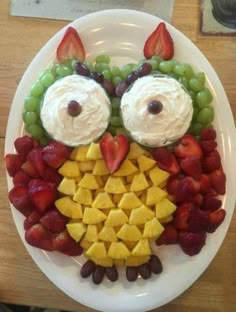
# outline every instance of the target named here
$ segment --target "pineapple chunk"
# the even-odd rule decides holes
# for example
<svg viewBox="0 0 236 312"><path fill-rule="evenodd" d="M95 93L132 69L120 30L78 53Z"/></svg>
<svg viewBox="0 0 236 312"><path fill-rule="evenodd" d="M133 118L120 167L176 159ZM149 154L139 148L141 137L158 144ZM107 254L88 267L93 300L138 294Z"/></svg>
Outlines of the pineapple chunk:
<svg viewBox="0 0 236 312"><path fill-rule="evenodd" d="M149 175L151 180L154 185L158 186L164 182L167 181L167 180L170 175L169 173L163 170L156 166L155 168L154 168L149 171Z"/></svg>
<svg viewBox="0 0 236 312"><path fill-rule="evenodd" d="M105 221L105 225L113 227L117 226L122 225L128 222L128 218L124 211L121 209L117 209L115 210L111 210L107 217L107 220Z"/></svg>
<svg viewBox="0 0 236 312"><path fill-rule="evenodd" d="M138 207L142 205L142 203L140 199L132 192L127 193L123 194L121 199L118 205L119 208L128 209L133 209Z"/></svg>
<svg viewBox="0 0 236 312"><path fill-rule="evenodd" d="M161 224L164 224L169 223L173 220L173 216L171 215L168 216L163 218L160 218L158 219Z"/></svg>
<svg viewBox="0 0 236 312"><path fill-rule="evenodd" d="M99 185L97 181L95 176L91 174L87 173L85 173L85 174L81 180L80 179L79 186L81 187L92 190L99 189Z"/></svg>
<svg viewBox="0 0 236 312"><path fill-rule="evenodd" d="M82 239L80 242L80 246L85 250L88 250L89 248L93 243L93 242L85 240L86 239Z"/></svg>
<svg viewBox="0 0 236 312"><path fill-rule="evenodd" d="M133 141L130 145L130 149L128 155L127 154L127 159L136 159L143 154L144 154L145 151L136 143L134 142Z"/></svg>
<svg viewBox="0 0 236 312"><path fill-rule="evenodd" d="M151 255L151 251L148 239L141 239L134 248L131 253L134 256L147 256Z"/></svg>
<svg viewBox="0 0 236 312"><path fill-rule="evenodd" d="M107 193L111 193L116 194L125 193L127 191L125 185L123 183L121 178L119 177L110 176L107 181L104 188Z"/></svg>
<svg viewBox="0 0 236 312"><path fill-rule="evenodd" d="M167 196L167 192L164 191L160 188L156 186L153 186L147 189L147 193L146 204L149 205L154 205L159 202Z"/></svg>
<svg viewBox="0 0 236 312"><path fill-rule="evenodd" d="M93 160L103 159L102 158L102 154L100 149L100 145L101 144L92 142L89 146L87 153L86 158Z"/></svg>
<svg viewBox="0 0 236 312"><path fill-rule="evenodd" d="M134 225L138 225L143 224L152 219L155 215L153 211L145 206L146 205L143 205L135 209L131 210L131 213L129 219L129 224Z"/></svg>
<svg viewBox="0 0 236 312"><path fill-rule="evenodd" d="M105 258L107 257L107 253L106 248L104 242L94 242L89 248L86 252L86 254L88 257L95 258Z"/></svg>
<svg viewBox="0 0 236 312"><path fill-rule="evenodd" d="M134 174L139 169L130 161L131 160L125 159L118 170L112 175L117 176L128 176Z"/></svg>
<svg viewBox="0 0 236 312"><path fill-rule="evenodd" d="M132 184L130 183L132 182L135 175L135 174L130 175L126 176L126 181L128 184ZM141 172L137 171L136 173L137 174Z"/></svg>
<svg viewBox="0 0 236 312"><path fill-rule="evenodd" d="M117 235L117 237L123 240L128 241L137 241L141 239L142 238L142 234L138 227L135 225L124 224L118 232Z"/></svg>
<svg viewBox="0 0 236 312"><path fill-rule="evenodd" d="M108 252L108 256L114 259L126 259L129 255L130 257L130 252L123 242L112 242L109 248Z"/></svg>
<svg viewBox="0 0 236 312"><path fill-rule="evenodd" d="M168 216L172 214L176 209L177 208L175 204L174 204L170 201L168 199L164 198L161 202L157 203L155 207L156 212L156 216L159 220L159 218L163 218Z"/></svg>
<svg viewBox="0 0 236 312"><path fill-rule="evenodd" d="M98 265L105 267L112 267L113 265L113 259L109 257L102 258L98 258L92 257L91 260Z"/></svg>
<svg viewBox="0 0 236 312"><path fill-rule="evenodd" d="M79 168L81 172L88 172L93 170L95 164L94 161L85 161L81 162L78 162Z"/></svg>
<svg viewBox="0 0 236 312"><path fill-rule="evenodd" d="M101 176L96 176L97 184L98 182L99 187L102 187L100 188L104 187L105 184Z"/></svg>
<svg viewBox="0 0 236 312"><path fill-rule="evenodd" d="M95 242L98 240L98 235L97 226L92 224L90 224L87 226L87 230L84 236L84 239L88 241Z"/></svg>
<svg viewBox="0 0 236 312"><path fill-rule="evenodd" d="M82 237L86 231L86 226L85 224L81 222L76 222L75 221L67 223L66 227L69 234L76 242L80 241Z"/></svg>
<svg viewBox="0 0 236 312"><path fill-rule="evenodd" d="M62 176L70 178L75 178L80 176L80 172L79 168L78 163L77 161L67 160L59 169L58 171Z"/></svg>
<svg viewBox="0 0 236 312"><path fill-rule="evenodd" d="M76 147L76 151L75 160L80 161L84 161L88 160L87 158L87 154L89 147L89 145L84 145L86 146L81 146L77 148Z"/></svg>
<svg viewBox="0 0 236 312"><path fill-rule="evenodd" d="M130 187L130 191L137 192L137 191L141 191L145 189L149 186L145 176L143 173L138 173L140 174L135 175Z"/></svg>
<svg viewBox="0 0 236 312"><path fill-rule="evenodd" d="M117 235L113 227L107 226L105 225L99 233L98 235L98 239L104 241L113 242L117 241Z"/></svg>
<svg viewBox="0 0 236 312"><path fill-rule="evenodd" d="M157 219L155 216L154 218L149 221L146 222L144 227L143 236L145 238L155 238L159 237L162 232L164 231L164 227L161 224Z"/></svg>
<svg viewBox="0 0 236 312"><path fill-rule="evenodd" d="M84 213L83 215L83 219L82 219L85 224L96 224L105 220L108 217L100 210L95 208L85 207Z"/></svg>
<svg viewBox="0 0 236 312"><path fill-rule="evenodd" d="M92 194L91 190L82 188L83 187L79 187L75 194L73 198L73 200L81 204L90 205L91 205L93 201Z"/></svg>
<svg viewBox="0 0 236 312"><path fill-rule="evenodd" d="M150 256L129 256L126 261L126 266L135 266L135 267L143 264L148 262L150 258Z"/></svg>
<svg viewBox="0 0 236 312"><path fill-rule="evenodd" d="M93 170L93 175L105 176L109 174L110 173L108 169L104 160L102 159L100 160L96 160Z"/></svg>
<svg viewBox="0 0 236 312"><path fill-rule="evenodd" d="M156 164L156 161L150 158L143 155L142 155L140 156L139 156L137 160L139 167L139 168L141 172L149 170Z"/></svg>
<svg viewBox="0 0 236 312"><path fill-rule="evenodd" d="M60 192L66 195L74 195L76 191L76 184L74 179L70 179L66 177L64 177L62 181L60 183L57 189Z"/></svg>
<svg viewBox="0 0 236 312"><path fill-rule="evenodd" d="M83 215L81 204L78 203L72 200L71 197L67 196L65 196L55 201L55 205L60 212L64 215L70 218L75 219L80 219L84 216Z"/></svg>
<svg viewBox="0 0 236 312"><path fill-rule="evenodd" d="M114 205L111 199L109 194L105 192L99 192L92 205L93 208L106 209L114 207Z"/></svg>

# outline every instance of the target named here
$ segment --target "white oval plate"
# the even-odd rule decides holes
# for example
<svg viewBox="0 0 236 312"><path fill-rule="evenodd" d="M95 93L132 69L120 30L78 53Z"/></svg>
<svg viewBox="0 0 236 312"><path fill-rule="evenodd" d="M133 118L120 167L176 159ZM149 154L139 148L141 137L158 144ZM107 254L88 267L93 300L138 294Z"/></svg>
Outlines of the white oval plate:
<svg viewBox="0 0 236 312"><path fill-rule="evenodd" d="M206 245L198 256L190 257L186 256L177 245L158 248L158 254L164 266L162 274L153 277L146 281L140 279L134 283L127 282L123 271L120 272L119 282L112 283L105 280L100 286L93 285L90 279L82 279L79 274L80 268L84 261L84 256L73 258L67 257L55 252L46 252L30 246L24 242L23 217L11 206L12 213L19 233L26 248L38 266L53 283L65 293L77 301L94 309L111 312L130 311L146 311L165 304L179 295L191 285L202 273L208 266L220 247L226 234L232 217L235 200L235 190L233 186L236 179L236 173L232 170L236 156L236 144L235 128L229 104L223 88L214 70L207 60L193 43L171 25L167 25L173 39L175 47L175 59L191 64L195 70L204 71L207 77L207 83L213 94L214 98L213 104L216 112L215 127L217 131L219 148L227 178L227 194L223 198L223 206L227 212L225 220L215 233L209 236ZM139 60L143 58L143 45L148 36L162 20L156 17L141 12L128 10L107 10L85 16L70 24L78 30L84 44L88 59L93 59L100 53L110 54L113 64L120 65ZM21 117L24 99L28 92L32 82L36 80L41 71L55 59L56 48L65 32L65 27L55 35L38 53L26 71L20 83L14 98L9 117L6 136L5 153L14 152L14 140L22 134L22 121ZM8 188L12 187L12 180L8 178Z"/></svg>

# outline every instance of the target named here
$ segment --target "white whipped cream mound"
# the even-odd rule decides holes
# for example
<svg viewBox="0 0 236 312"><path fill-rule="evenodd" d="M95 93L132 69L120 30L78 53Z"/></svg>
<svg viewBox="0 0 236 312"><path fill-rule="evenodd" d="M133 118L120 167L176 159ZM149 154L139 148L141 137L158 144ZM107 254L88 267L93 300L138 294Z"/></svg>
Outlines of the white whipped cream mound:
<svg viewBox="0 0 236 312"><path fill-rule="evenodd" d="M193 112L192 100L189 94L185 91L180 83L173 78L165 76L153 76L149 75L136 80L132 87L122 96L121 103L121 110L124 126L130 133L134 140L143 145L146 145L154 147L167 145L176 141L185 134L190 125ZM153 101L159 101L162 103L163 107L160 113L156 114L151 114L148 110L148 104Z"/></svg>
<svg viewBox="0 0 236 312"><path fill-rule="evenodd" d="M106 129L109 123L111 108L110 100L103 88L95 81L79 75L69 75L57 81L47 89L43 101L40 115L43 126L50 136L66 145L75 146L87 144L97 139ZM67 111L68 103L73 100L78 102L82 109L81 113L77 117L72 117Z"/></svg>

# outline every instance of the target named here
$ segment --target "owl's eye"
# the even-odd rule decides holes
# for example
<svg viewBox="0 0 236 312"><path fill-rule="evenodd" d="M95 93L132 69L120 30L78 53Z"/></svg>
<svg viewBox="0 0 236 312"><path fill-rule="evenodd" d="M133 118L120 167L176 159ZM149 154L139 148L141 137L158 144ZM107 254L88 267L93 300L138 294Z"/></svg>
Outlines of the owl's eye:
<svg viewBox="0 0 236 312"><path fill-rule="evenodd" d="M192 100L189 94L185 91L180 83L176 79L162 75L147 75L136 80L127 90L123 95L121 99L121 103L120 107L123 124L126 129L134 140L143 145L151 147L161 146L173 143L185 134L190 125L193 112Z"/></svg>

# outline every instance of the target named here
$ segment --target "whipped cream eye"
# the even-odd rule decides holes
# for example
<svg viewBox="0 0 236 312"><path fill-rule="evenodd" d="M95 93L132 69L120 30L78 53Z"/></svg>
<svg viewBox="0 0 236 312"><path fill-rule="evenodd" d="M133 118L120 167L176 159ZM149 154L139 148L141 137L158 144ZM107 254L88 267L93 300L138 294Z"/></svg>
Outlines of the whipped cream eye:
<svg viewBox="0 0 236 312"><path fill-rule="evenodd" d="M121 104L120 108L124 127L128 130L132 138L140 144L152 147L167 145L176 141L185 134L190 125L192 118L193 111L192 100L189 94L185 91L180 83L176 79L162 75L149 75L137 79L132 86L121 98Z"/></svg>

